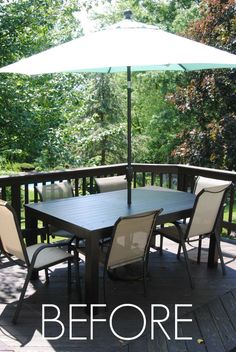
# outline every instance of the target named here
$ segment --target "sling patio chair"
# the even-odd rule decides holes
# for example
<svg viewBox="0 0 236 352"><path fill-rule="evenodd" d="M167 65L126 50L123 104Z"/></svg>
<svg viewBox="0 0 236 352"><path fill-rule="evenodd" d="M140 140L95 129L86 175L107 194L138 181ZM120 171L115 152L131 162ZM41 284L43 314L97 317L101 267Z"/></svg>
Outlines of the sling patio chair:
<svg viewBox="0 0 236 352"><path fill-rule="evenodd" d="M95 178L95 182L99 193L114 191L118 190L127 189L127 183L126 176L124 175L118 175L120 176L103 177L99 178Z"/></svg>
<svg viewBox="0 0 236 352"><path fill-rule="evenodd" d="M70 245L73 239L50 244L43 244L45 243L36 244L26 247L16 214L13 208L6 201L0 200L0 233L1 249L3 253L9 260L15 264L21 265L27 269L27 274L25 280L12 321L16 323L18 319L20 311L22 307L24 297L33 271L45 270L47 284L49 281L48 268L57 264L67 261L68 263L68 293L70 293L71 287L71 262L74 261L76 270L76 285L80 296L79 273L79 263L77 250ZM72 256L71 252L72 248L74 253Z"/></svg>
<svg viewBox="0 0 236 352"><path fill-rule="evenodd" d="M229 185L229 181L225 181L223 180L198 176L196 179L194 186L193 193L196 195L205 188L220 186L227 186ZM197 239L199 242L198 246L199 250L198 251L198 255L197 262L200 263L201 252L202 238L200 235L198 239ZM185 223L189 222L189 218L185 219L184 219L177 221L180 223ZM196 241L196 239L193 240L189 239L188 239L187 243L190 244ZM160 246L162 250L163 247L163 237L161 237L161 242ZM181 243L179 246L179 252L181 249Z"/></svg>
<svg viewBox="0 0 236 352"><path fill-rule="evenodd" d="M211 187L222 186L226 185L227 186L229 185L229 181L226 181L218 179L210 178L200 176L196 179L193 192L196 196L202 189Z"/></svg>
<svg viewBox="0 0 236 352"><path fill-rule="evenodd" d="M197 177L197 178L195 182L194 189L193 191L196 196L202 189L211 187L222 186L227 186L229 185L229 181L222 180L213 178L209 178L201 176ZM197 263L200 263L201 255L202 238L200 235L199 237L198 252ZM192 243L190 239L188 243ZM223 207L223 209L225 205L224 203Z"/></svg>
<svg viewBox="0 0 236 352"><path fill-rule="evenodd" d="M120 176L103 177L99 178L95 178L95 181L97 189L99 193L115 191L126 189L127 189L127 183L126 176L124 175L118 175ZM109 242L111 238L109 237L108 237L101 240L100 239L100 243L102 246Z"/></svg>
<svg viewBox="0 0 236 352"><path fill-rule="evenodd" d="M194 286L191 274L189 261L185 243L194 238L202 238L213 235L215 236L218 253L221 263L223 275L225 272L225 268L220 245L220 235L218 230L219 224L222 219L222 214L226 193L231 186L231 182L225 182L225 184L207 188L203 188L197 195L195 201L191 217L188 223L183 223L175 222L173 226L166 227L157 229L157 233L162 237L165 237L179 244L177 256L178 260L180 257L180 252L182 247L191 286L193 288ZM198 253L198 262L200 262L201 242L199 240ZM162 255L162 250L160 252Z"/></svg>
<svg viewBox="0 0 236 352"><path fill-rule="evenodd" d="M112 239L106 253L102 250L100 260L104 266L103 279L104 301L106 301L106 292L105 288L106 274L120 267L133 263L142 262L142 274L144 291L144 295L146 295L146 279L150 242L156 222L157 216L161 213L162 209L156 211L152 211L136 215L125 217L120 217L116 222L113 229Z"/></svg>
<svg viewBox="0 0 236 352"><path fill-rule="evenodd" d="M44 201L57 200L57 199L73 197L74 195L73 189L70 183L66 181L59 183L35 186L35 188L39 195L41 201ZM50 236L56 237L55 236L66 238L71 238L75 236L69 232L62 229L59 229L52 225L48 224L47 225L47 230L48 228L47 237L47 241L49 244L50 240Z"/></svg>

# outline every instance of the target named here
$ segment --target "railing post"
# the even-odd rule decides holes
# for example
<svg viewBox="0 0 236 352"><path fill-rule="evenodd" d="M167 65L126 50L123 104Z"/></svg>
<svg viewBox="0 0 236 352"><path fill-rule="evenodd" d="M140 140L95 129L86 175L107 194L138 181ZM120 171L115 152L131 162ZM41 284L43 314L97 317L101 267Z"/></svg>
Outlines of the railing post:
<svg viewBox="0 0 236 352"><path fill-rule="evenodd" d="M177 182L177 189L181 191L185 190L184 189L185 183L185 176L182 171L180 166L178 166L178 170L177 177L178 177Z"/></svg>
<svg viewBox="0 0 236 352"><path fill-rule="evenodd" d="M153 186L155 182L155 175L152 171L151 176L151 185Z"/></svg>
<svg viewBox="0 0 236 352"><path fill-rule="evenodd" d="M20 186L19 184L15 184L11 186L11 204L13 207L16 213L18 220L19 218L19 224L21 221L21 197Z"/></svg>
<svg viewBox="0 0 236 352"><path fill-rule="evenodd" d="M233 216L234 200L234 187L231 187L230 190L230 196L229 207L229 211L228 222L231 223L233 222ZM230 230L229 228L227 232L229 236L231 232L231 229Z"/></svg>

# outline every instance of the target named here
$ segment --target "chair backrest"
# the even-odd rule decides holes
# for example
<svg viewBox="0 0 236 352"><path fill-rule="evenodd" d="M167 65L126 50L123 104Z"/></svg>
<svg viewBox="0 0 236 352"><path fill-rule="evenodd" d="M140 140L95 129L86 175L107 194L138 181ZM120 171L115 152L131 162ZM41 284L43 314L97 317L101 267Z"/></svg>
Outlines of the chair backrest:
<svg viewBox="0 0 236 352"><path fill-rule="evenodd" d="M0 200L0 236L1 244L3 251L7 254L13 255L17 258L22 260L28 264L28 258L23 238L19 227L17 218L16 214L14 210L6 201Z"/></svg>
<svg viewBox="0 0 236 352"><path fill-rule="evenodd" d="M35 187L38 193L39 193L40 199L42 201L54 200L56 199L73 197L73 190L71 184L68 182L64 181L59 183L44 185Z"/></svg>
<svg viewBox="0 0 236 352"><path fill-rule="evenodd" d="M126 176L124 175L119 175L121 176L116 176L99 178L95 178L95 180L98 190L100 193L113 191L125 189L127 188L127 183Z"/></svg>
<svg viewBox="0 0 236 352"><path fill-rule="evenodd" d="M224 201L226 192L229 188L232 182L227 182L227 184L218 186L205 188L200 191L197 196L195 202L192 215L189 222L186 234L187 237L192 237L200 235L208 234L213 233L221 212Z"/></svg>
<svg viewBox="0 0 236 352"><path fill-rule="evenodd" d="M107 255L107 260L105 264L107 269L111 269L138 261L145 258L148 250L151 237L156 222L156 218L160 212L163 210L161 209L157 211L153 211L133 216L119 218L114 226L111 245Z"/></svg>
<svg viewBox="0 0 236 352"><path fill-rule="evenodd" d="M199 176L196 180L194 188L194 194L196 195L202 191L202 189L211 187L222 186L227 186L229 185L229 181L226 181L218 179L210 178Z"/></svg>

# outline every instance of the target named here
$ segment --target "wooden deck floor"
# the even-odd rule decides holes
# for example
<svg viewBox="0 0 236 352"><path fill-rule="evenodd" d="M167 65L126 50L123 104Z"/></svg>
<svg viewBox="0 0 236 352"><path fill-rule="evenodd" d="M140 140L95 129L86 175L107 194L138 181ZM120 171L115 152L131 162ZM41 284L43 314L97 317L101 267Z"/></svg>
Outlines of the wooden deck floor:
<svg viewBox="0 0 236 352"><path fill-rule="evenodd" d="M152 340L150 339L150 335L146 335L127 345L126 351L128 352L139 351L138 347L143 352L173 352L171 351L180 352L211 351L213 352L236 351L236 289L233 289L201 306L180 318L184 319L191 320L191 323L183 322L184 323L179 323L178 332L179 337L192 337L192 340L185 340L181 341L174 340L173 322L165 325L165 329L172 340L168 340L162 332L157 333L156 339Z"/></svg>
<svg viewBox="0 0 236 352"><path fill-rule="evenodd" d="M157 252L152 253L150 257L148 288L148 296L144 299L141 281L107 281L108 304L109 310L105 313L102 308L96 319L108 319L117 305L130 303L141 308L147 319L146 329L140 337L132 341L125 341L114 336L108 322L94 322L94 339L90 340L90 327L89 320L81 308L75 310L73 318L88 319L88 322L73 322L72 337L87 337L86 341L71 339L69 335L69 304L78 304L76 291L68 298L66 286L66 271L63 265L55 267L51 274L50 285L44 285L44 280L31 283L23 307L18 324L14 326L11 322L14 306L24 279L24 270L16 266L11 267L3 257L0 264L0 351L47 352L57 351L62 352L73 351L94 352L187 352L202 351L215 352L236 351L236 246L222 243L222 247L227 268L227 275L223 277L220 266L216 269L208 269L204 261L207 253L203 250L203 262L198 266L193 259L191 267L195 285L194 291L190 287L183 260L176 260L176 248L173 243L165 240L163 257ZM133 308L124 307L117 312L112 320L115 332L124 337L131 337L137 335L141 329L143 320L140 312ZM59 318L65 326L65 333L57 340L47 340L42 337L42 304L56 304L60 309L61 314ZM168 340L162 330L155 325L155 338L151 341L150 322L151 304L165 305L170 310L170 318L162 324L172 340ZM174 304L190 304L193 306L180 309L182 319L193 319L188 323L184 322L179 324L179 334L183 336L191 336L193 340L175 341L174 336ZM47 336L57 336L61 331L59 324L51 322L45 325ZM160 308L158 318L164 317L165 309ZM189 248L189 255L194 258L195 248ZM82 283L84 274L82 264L81 269L81 277ZM140 269L132 267L132 271ZM55 315L55 310L50 311Z"/></svg>

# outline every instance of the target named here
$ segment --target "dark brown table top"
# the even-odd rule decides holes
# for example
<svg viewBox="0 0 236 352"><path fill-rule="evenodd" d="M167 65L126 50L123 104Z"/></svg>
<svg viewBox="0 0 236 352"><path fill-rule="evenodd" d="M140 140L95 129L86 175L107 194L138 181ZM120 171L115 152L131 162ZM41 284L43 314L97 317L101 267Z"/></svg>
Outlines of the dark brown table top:
<svg viewBox="0 0 236 352"><path fill-rule="evenodd" d="M127 191L125 190L102 193L90 195L29 204L25 205L27 211L30 216L34 216L53 225L57 225L64 229L72 232L79 236L81 235L86 238L88 234L92 232L97 234L102 237L112 228L116 220L121 216L125 216L162 208L164 209L162 213L158 218L158 223L163 223L167 221L174 221L181 218L190 216L195 197L193 194L189 193L171 190L164 188L151 186L138 188L132 190L132 203L129 208L127 204Z"/></svg>

